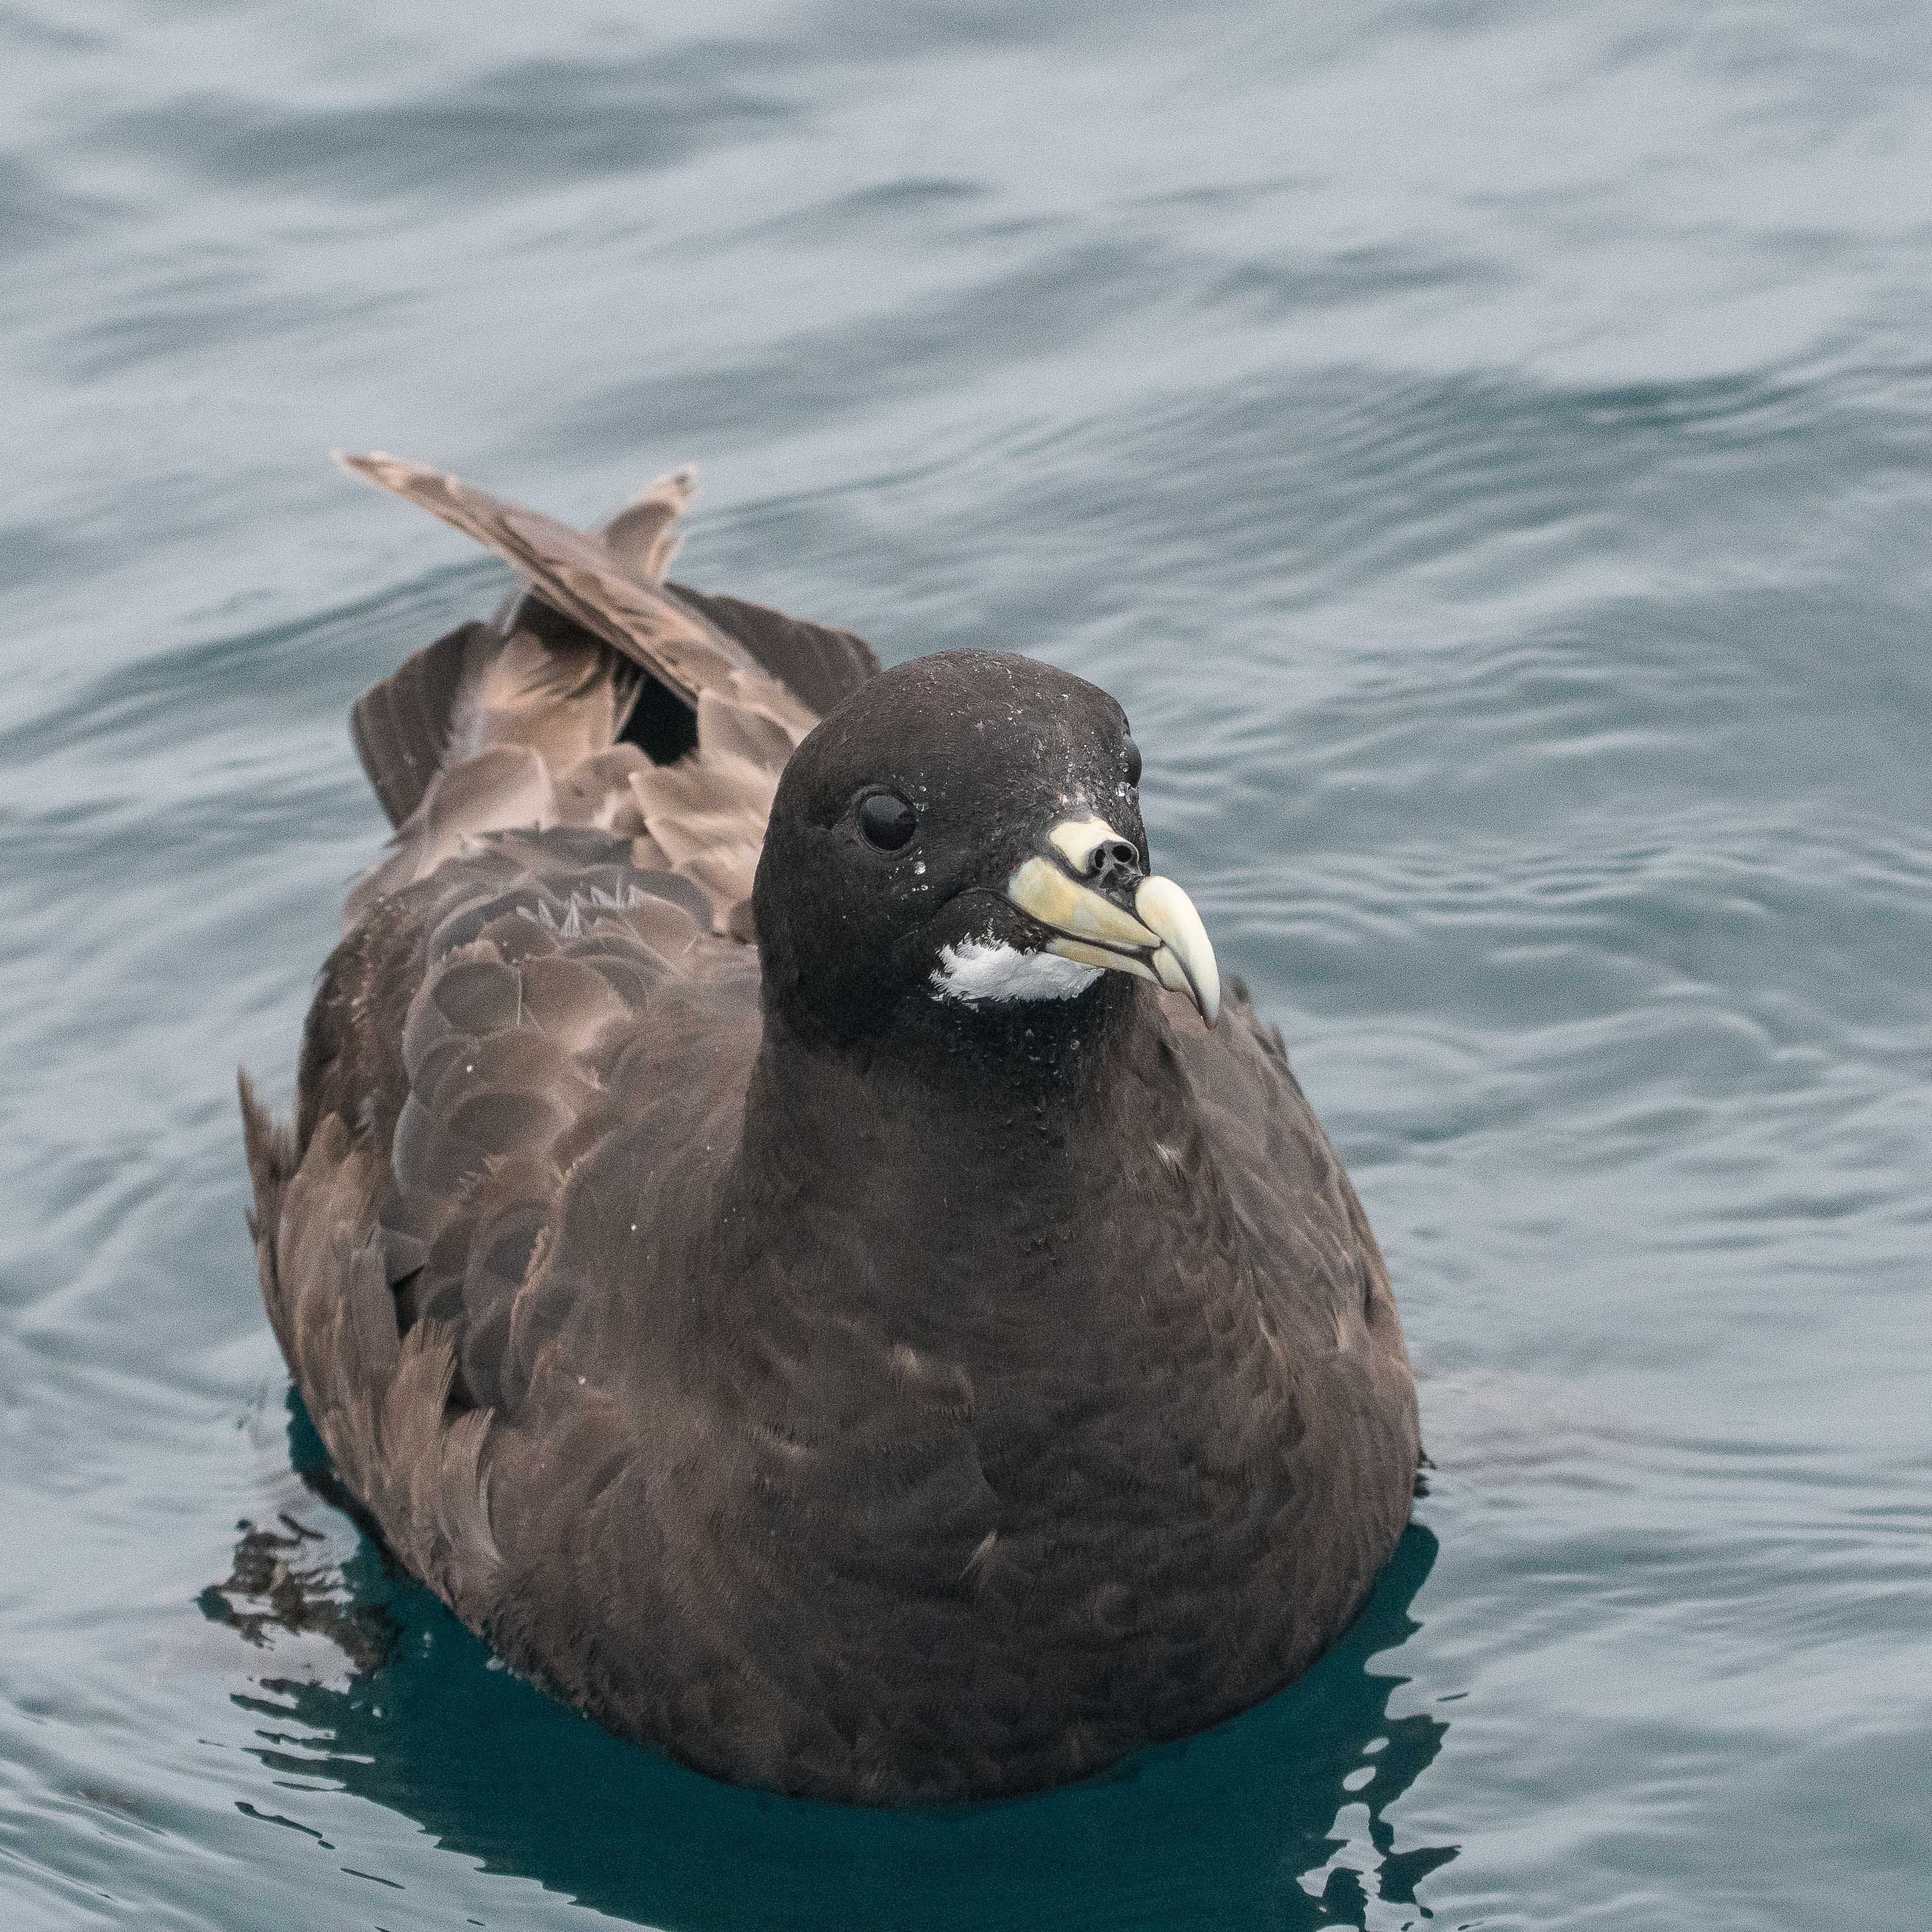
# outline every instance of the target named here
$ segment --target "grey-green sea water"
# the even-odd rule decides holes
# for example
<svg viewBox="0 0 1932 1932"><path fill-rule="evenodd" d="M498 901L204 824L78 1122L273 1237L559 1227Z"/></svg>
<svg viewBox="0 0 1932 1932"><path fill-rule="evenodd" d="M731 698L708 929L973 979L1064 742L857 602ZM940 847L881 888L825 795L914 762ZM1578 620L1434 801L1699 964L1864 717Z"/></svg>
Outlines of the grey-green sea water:
<svg viewBox="0 0 1932 1932"><path fill-rule="evenodd" d="M705 4L27 0L0 9L0 1922L11 1928L1912 1928L1932 1924L1932 1284L1928 1282L1932 938L1932 16L1901 1L1377 4ZM871 1816L730 1791L611 1740L512 1678L334 1509L259 1304L244 1230L235 1064L285 1102L311 977L382 825L346 744L346 706L405 652L497 598L503 573L447 531L341 478L332 445L416 455L580 521L680 461L704 472L685 575L861 631L890 658L973 642L1021 647L1104 682L1132 714L1156 851L1280 1023L1388 1250L1421 1383L1431 1491L1365 1616L1306 1681L1237 1722L1075 1791L957 1815ZM314 1570L305 1612L272 1574Z"/></svg>

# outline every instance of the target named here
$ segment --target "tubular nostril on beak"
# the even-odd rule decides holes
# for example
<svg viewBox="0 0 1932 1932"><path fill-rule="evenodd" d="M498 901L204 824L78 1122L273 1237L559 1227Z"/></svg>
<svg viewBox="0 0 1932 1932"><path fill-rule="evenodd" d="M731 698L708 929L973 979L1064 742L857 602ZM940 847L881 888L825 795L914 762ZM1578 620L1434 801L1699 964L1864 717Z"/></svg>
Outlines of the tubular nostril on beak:
<svg viewBox="0 0 1932 1932"><path fill-rule="evenodd" d="M1066 820L1052 829L1048 838L1067 873L1091 891L1108 893L1118 901L1130 898L1144 877L1137 846L1096 815L1082 819Z"/></svg>
<svg viewBox="0 0 1932 1932"><path fill-rule="evenodd" d="M1102 840L1094 847L1087 861L1087 878L1097 888L1124 889L1138 884L1142 877L1137 850L1129 842L1117 838Z"/></svg>

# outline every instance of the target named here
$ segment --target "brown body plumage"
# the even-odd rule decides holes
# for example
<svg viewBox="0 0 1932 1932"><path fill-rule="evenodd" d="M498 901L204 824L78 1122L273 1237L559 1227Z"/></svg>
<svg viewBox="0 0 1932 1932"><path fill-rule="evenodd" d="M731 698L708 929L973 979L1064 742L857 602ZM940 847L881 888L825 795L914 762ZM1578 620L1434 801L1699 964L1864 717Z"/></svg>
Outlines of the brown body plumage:
<svg viewBox="0 0 1932 1932"><path fill-rule="evenodd" d="M263 1290L286 1356L331 1455L400 1558L513 1664L614 1730L727 1778L840 1799L902 1803L1000 1794L1063 1780L1242 1708L1305 1669L1352 1616L1406 1522L1417 1445L1414 1396L1388 1280L1360 1208L1282 1054L1238 988L1214 1032L1180 994L1110 971L1075 998L962 1006L930 992L929 947L986 922L978 859L1100 787L1125 725L1102 693L1024 661L954 654L884 677L857 639L661 583L681 480L657 486L603 538L586 536L412 466L370 458L363 470L487 541L523 569L536 596L423 652L357 707L358 747L399 832L392 854L359 886L309 1021L292 1132L244 1099ZM862 848L837 812L872 759L920 813L919 873ZM1128 846L1146 847L1130 800L1109 807Z"/></svg>

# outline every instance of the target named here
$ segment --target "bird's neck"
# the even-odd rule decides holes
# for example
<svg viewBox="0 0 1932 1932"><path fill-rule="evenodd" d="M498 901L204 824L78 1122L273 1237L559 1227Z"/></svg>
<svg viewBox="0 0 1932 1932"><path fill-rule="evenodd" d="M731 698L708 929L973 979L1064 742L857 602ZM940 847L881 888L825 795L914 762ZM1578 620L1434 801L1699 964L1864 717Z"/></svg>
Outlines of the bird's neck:
<svg viewBox="0 0 1932 1932"><path fill-rule="evenodd" d="M1070 1322L1118 1323L1147 1305L1146 1258L1178 1217L1212 1238L1194 1257L1203 1270L1232 1269L1232 1215L1201 1142L1196 1111L1153 991L1112 974L1078 1012L1018 1008L990 1025L959 1027L950 1014L892 1028L890 1048L853 1048L806 1042L782 1025L770 1026L748 1093L742 1156L728 1195L743 1264L774 1293L791 1270L843 1305L837 1312L925 1346L974 1354L989 1337L1021 1342L1029 1328Z"/></svg>

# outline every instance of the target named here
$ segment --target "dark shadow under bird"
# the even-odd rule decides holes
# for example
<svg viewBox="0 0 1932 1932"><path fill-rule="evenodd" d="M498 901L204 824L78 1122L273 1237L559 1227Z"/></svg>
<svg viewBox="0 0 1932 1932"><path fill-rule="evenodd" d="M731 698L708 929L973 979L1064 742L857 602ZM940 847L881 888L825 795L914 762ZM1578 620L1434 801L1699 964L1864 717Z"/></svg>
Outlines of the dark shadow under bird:
<svg viewBox="0 0 1932 1932"><path fill-rule="evenodd" d="M686 478L667 478L593 536L394 458L347 460L509 560L528 586L493 622L466 625L415 656L354 708L356 744L397 834L354 892L304 1034L293 1127L274 1124L242 1085L259 1265L275 1332L336 1468L400 1558L512 1665L613 1730L727 1780L838 1801L902 1804L992 1797L1064 1782L1238 1712L1300 1674L1348 1624L1406 1523L1418 1449L1414 1394L1385 1268L1342 1166L1238 981L1222 993L1210 944L1184 892L1152 872L1125 716L1094 686L1016 655L951 651L883 671L858 638L665 580Z"/></svg>

